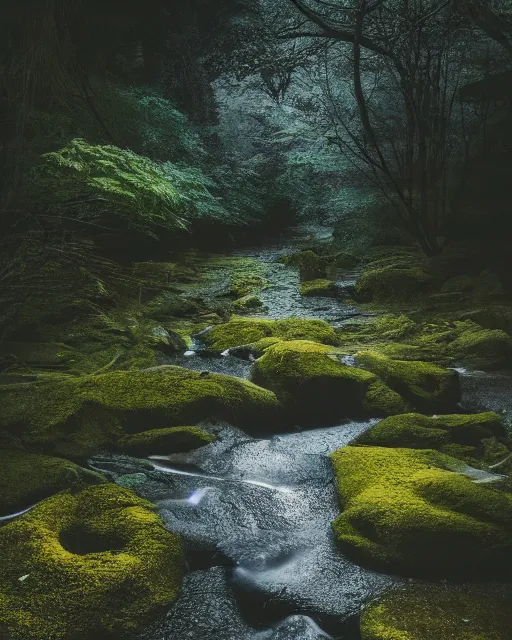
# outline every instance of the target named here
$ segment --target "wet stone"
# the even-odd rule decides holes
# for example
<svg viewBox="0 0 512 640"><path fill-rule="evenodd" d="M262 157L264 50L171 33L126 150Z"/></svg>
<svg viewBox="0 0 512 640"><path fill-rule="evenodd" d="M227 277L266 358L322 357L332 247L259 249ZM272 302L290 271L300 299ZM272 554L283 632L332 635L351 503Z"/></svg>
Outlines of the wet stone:
<svg viewBox="0 0 512 640"><path fill-rule="evenodd" d="M364 602L401 581L396 578L364 569L347 560L336 546L330 524L340 512L328 453L344 445L369 427L371 423L349 423L336 427L277 436L269 440L255 440L228 426L219 430L219 441L187 454L151 458L153 471L145 471L148 481L134 490L156 504L167 527L182 536L191 573L187 577L180 598L166 620L166 636L149 636L151 640L180 638L253 639L321 638L324 631L336 636L339 630L351 625ZM183 601L195 613L196 623L185 614ZM125 457L120 470L127 474L128 464Z"/></svg>

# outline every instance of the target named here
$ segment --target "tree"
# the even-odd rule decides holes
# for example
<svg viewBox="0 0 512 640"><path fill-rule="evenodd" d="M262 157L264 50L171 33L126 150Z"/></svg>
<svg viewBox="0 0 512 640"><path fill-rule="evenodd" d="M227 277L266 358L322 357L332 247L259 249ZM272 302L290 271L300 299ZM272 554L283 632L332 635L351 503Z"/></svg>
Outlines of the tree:
<svg viewBox="0 0 512 640"><path fill-rule="evenodd" d="M490 49L495 56L509 48L504 20L486 6L472 2L438 2L434 0L356 0L355 4L326 2L322 0L288 0L300 13L301 23L280 34L280 38L317 38L344 45L326 58L328 105L335 138L342 151L351 155L355 164L364 171L394 204L404 225L419 241L426 254L437 253L450 226L450 217L456 213L456 194L460 189L451 189L455 166L463 180L464 172L457 161L457 155L468 158L470 144L490 114L490 105L468 105L459 100L459 88L469 76L475 64L469 53ZM344 78L351 77L351 94L338 89ZM305 30L304 19L314 27ZM333 69L338 73L333 82ZM354 119L354 106L358 117Z"/></svg>

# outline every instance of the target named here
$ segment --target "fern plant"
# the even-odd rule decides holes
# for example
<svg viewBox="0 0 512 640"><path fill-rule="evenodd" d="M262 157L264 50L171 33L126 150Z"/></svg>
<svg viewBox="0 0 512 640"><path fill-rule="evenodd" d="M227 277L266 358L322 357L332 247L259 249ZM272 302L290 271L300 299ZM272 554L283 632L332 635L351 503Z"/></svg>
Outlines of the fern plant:
<svg viewBox="0 0 512 640"><path fill-rule="evenodd" d="M215 184L199 169L188 168L170 163L161 164L132 152L110 145L92 145L82 139L74 139L70 144L55 152L44 154L41 163L33 172L30 196L39 208L55 216L70 218L78 222L114 229L126 228L156 238L159 229L173 230L186 229L194 218L206 216L221 219L228 216L220 201L209 191Z"/></svg>

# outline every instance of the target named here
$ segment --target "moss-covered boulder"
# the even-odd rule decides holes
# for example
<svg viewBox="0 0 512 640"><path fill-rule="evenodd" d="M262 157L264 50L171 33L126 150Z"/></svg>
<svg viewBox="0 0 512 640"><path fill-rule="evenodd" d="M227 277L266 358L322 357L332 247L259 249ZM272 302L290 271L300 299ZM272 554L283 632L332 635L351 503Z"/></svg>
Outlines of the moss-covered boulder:
<svg viewBox="0 0 512 640"><path fill-rule="evenodd" d="M408 400L421 411L449 411L455 408L460 399L460 386L458 374L455 370L443 368L431 363L420 361L409 361L395 360L375 352L367 351L356 354L356 364L378 375L386 384Z"/></svg>
<svg viewBox="0 0 512 640"><path fill-rule="evenodd" d="M155 429L128 436L121 443L120 448L127 453L136 456L145 456L153 454L166 454L187 452L213 442L216 438L211 434L198 427L192 426L185 426L160 429Z"/></svg>
<svg viewBox="0 0 512 640"><path fill-rule="evenodd" d="M429 291L432 285L432 277L426 273L419 267L399 268L391 266L382 268L372 268L365 271L357 282L355 292L357 299L361 301L385 301L406 300Z"/></svg>
<svg viewBox="0 0 512 640"><path fill-rule="evenodd" d="M512 495L496 490L485 484L477 484L463 474L465 467L460 461L432 450L349 446L331 455L343 512L333 523L334 533L343 548L359 562L372 566L418 574L507 573L512 567Z"/></svg>
<svg viewBox="0 0 512 640"><path fill-rule="evenodd" d="M409 586L405 589L391 591L364 609L361 618L361 640L509 640L512 636L512 591L509 586L481 586L466 584L459 585L449 584L420 584Z"/></svg>
<svg viewBox="0 0 512 640"><path fill-rule="evenodd" d="M323 279L318 279L314 280L309 280L302 283L300 287L300 295L308 297L318 296L321 297L331 297L337 295L337 288L336 283L331 280Z"/></svg>
<svg viewBox="0 0 512 640"><path fill-rule="evenodd" d="M81 467L71 462L61 458L55 458L19 450L0 450L0 516L9 515L28 507L45 498L64 489L71 488L75 490L82 488L89 484L98 484L104 481L103 477L99 474Z"/></svg>
<svg viewBox="0 0 512 640"><path fill-rule="evenodd" d="M127 637L152 618L159 610L173 602L181 583L183 568L183 559L179 537L165 529L150 503L113 484L105 484L74 494L64 493L51 497L23 516L0 529L0 627L11 640L59 640Z"/></svg>
<svg viewBox="0 0 512 640"><path fill-rule="evenodd" d="M0 434L4 439L15 438L40 451L57 454L74 459L83 459L102 449L114 449L126 432L141 432L150 425L155 429L196 423L205 419L223 419L240 426L276 425L280 418L280 404L274 394L247 381L225 375L198 372L175 366L164 366L144 371L125 371L58 381L27 383L0 387Z"/></svg>
<svg viewBox="0 0 512 640"><path fill-rule="evenodd" d="M327 276L327 269L329 262L324 259L311 250L305 250L291 255L284 258L283 262L288 265L298 267L301 280L311 280L317 278L321 278Z"/></svg>
<svg viewBox="0 0 512 640"><path fill-rule="evenodd" d="M449 354L453 360L469 364L476 367L484 369L509 368L512 363L512 338L502 330L496 329L483 329L477 325L467 322L468 328L459 335L448 347Z"/></svg>
<svg viewBox="0 0 512 640"><path fill-rule="evenodd" d="M485 458L489 455L490 440L494 440L494 447L498 446L501 439L500 455L502 459L509 452L506 443L506 431L499 415L491 412L472 415L462 415L458 414L429 417L419 414L407 414L389 417L379 422L355 441L359 444L389 447L406 447L416 449L434 449L450 455L470 461L473 458Z"/></svg>
<svg viewBox="0 0 512 640"><path fill-rule="evenodd" d="M220 352L233 347L255 343L264 338L275 338L283 340L310 340L325 344L337 345L338 338L334 329L326 322L321 320L294 318L274 321L263 319L252 319L235 317L230 322L216 326L200 337L210 351Z"/></svg>
<svg viewBox="0 0 512 640"><path fill-rule="evenodd" d="M248 313L256 311L261 311L266 310L262 301L258 296L254 295L247 295L233 302L233 307L237 312L242 313Z"/></svg>
<svg viewBox="0 0 512 640"><path fill-rule="evenodd" d="M409 407L399 395L381 382L378 377L367 371L346 365L341 360L343 355L334 348L309 341L281 341L270 346L265 350L264 355L255 362L251 378L258 384L274 391L289 412L293 414L297 420L306 422L335 421L343 417L367 415L387 415L406 412Z"/></svg>
<svg viewBox="0 0 512 640"><path fill-rule="evenodd" d="M512 334L512 308L504 305L490 305L464 312L460 317L461 320L470 320L484 328L489 329L497 329L505 331L508 335Z"/></svg>

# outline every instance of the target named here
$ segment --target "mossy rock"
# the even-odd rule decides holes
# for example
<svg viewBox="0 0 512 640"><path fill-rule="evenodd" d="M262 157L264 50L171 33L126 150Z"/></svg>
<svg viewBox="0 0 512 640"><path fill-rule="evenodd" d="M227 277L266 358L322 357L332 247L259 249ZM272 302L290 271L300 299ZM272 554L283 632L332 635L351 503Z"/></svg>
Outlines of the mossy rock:
<svg viewBox="0 0 512 640"><path fill-rule="evenodd" d="M364 609L361 618L361 640L509 640L512 636L512 591L508 585L498 586L493 585L483 586L467 584L420 584L408 586L405 590L392 590Z"/></svg>
<svg viewBox="0 0 512 640"><path fill-rule="evenodd" d="M229 288L226 293L230 296L238 298L249 296L262 289L268 282L263 276L252 273L234 273Z"/></svg>
<svg viewBox="0 0 512 640"><path fill-rule="evenodd" d="M330 262L319 256L314 252L310 250L306 250L291 255L284 258L283 262L290 266L298 267L300 276L300 279L305 281L325 277L327 274L327 269Z"/></svg>
<svg viewBox="0 0 512 640"><path fill-rule="evenodd" d="M337 295L337 288L336 283L330 280L322 279L318 279L316 280L310 280L302 283L300 287L300 295L308 297L318 296L331 297Z"/></svg>
<svg viewBox="0 0 512 640"><path fill-rule="evenodd" d="M4 342L1 347L0 358L4 358L10 356L20 363L32 367L56 368L54 369L64 368L74 359L75 351L67 345L60 343L12 342Z"/></svg>
<svg viewBox="0 0 512 640"><path fill-rule="evenodd" d="M252 379L258 384L274 391L289 412L293 414L297 420L310 423L331 422L344 417L367 415L386 415L408 411L408 406L399 395L386 386L373 373L343 364L340 360L342 354L334 348L309 341L282 341L268 347L261 358L255 362L252 373Z"/></svg>
<svg viewBox="0 0 512 640"><path fill-rule="evenodd" d="M432 285L433 278L418 267L407 268L386 267L382 268L373 268L364 272L357 282L355 292L357 299L361 301L394 301L407 300L428 292Z"/></svg>
<svg viewBox="0 0 512 640"><path fill-rule="evenodd" d="M123 440L120 446L122 451L135 456L146 456L154 454L166 454L187 452L209 444L215 440L215 436L195 426L185 426L183 427L174 427L163 429L154 429L142 432L134 435L128 436Z"/></svg>
<svg viewBox="0 0 512 640"><path fill-rule="evenodd" d="M177 263L159 262L139 262L133 264L132 271L133 277L137 279L144 288L148 289L161 290L162 288L171 287L178 282L185 283L194 282L197 277L196 271L189 266L183 265Z"/></svg>
<svg viewBox="0 0 512 640"><path fill-rule="evenodd" d="M504 305L493 305L465 312L460 317L461 320L470 320L486 329L497 329L505 331L508 335L512 334L512 308Z"/></svg>
<svg viewBox="0 0 512 640"><path fill-rule="evenodd" d="M198 299L167 292L154 298L144 306L144 310L149 316L160 320L172 317L186 317L195 316L205 311L205 304Z"/></svg>
<svg viewBox="0 0 512 640"><path fill-rule="evenodd" d="M275 425L281 419L280 405L274 394L247 381L224 375L209 373L205 374L174 366L164 366L144 371L121 371L47 383L37 382L0 387L0 426L6 434L13 434L29 446L43 452L52 453L75 459L84 459L102 449L112 449L120 442L126 429L130 432L143 431L149 424L156 428L193 424L205 419L220 419L241 426Z"/></svg>
<svg viewBox="0 0 512 640"><path fill-rule="evenodd" d="M254 295L247 295L233 302L233 307L236 311L244 313L249 313L256 310L262 311L264 308L264 304L258 296Z"/></svg>
<svg viewBox="0 0 512 640"><path fill-rule="evenodd" d="M443 285L440 292L444 294L448 293L452 293L456 292L467 293L474 291L476 284L475 280L473 277L466 275L456 275L449 278Z"/></svg>
<svg viewBox="0 0 512 640"><path fill-rule="evenodd" d="M0 450L0 516L9 515L31 506L47 497L64 489L71 488L75 490L82 488L89 484L98 484L104 481L103 476L99 474L81 467L67 460L18 450Z"/></svg>
<svg viewBox="0 0 512 640"><path fill-rule="evenodd" d="M398 448L350 446L331 454L343 513L333 522L333 529L336 537L346 551L358 562L370 566L417 575L448 575L508 573L512 564L512 495L494 489L484 484L477 484L461 473L467 468L458 460L435 451Z"/></svg>
<svg viewBox="0 0 512 640"><path fill-rule="evenodd" d="M184 563L179 537L166 529L150 503L113 484L104 484L75 494L63 493L49 498L28 513L0 529L0 627L11 640L60 640L128 637L153 619L156 614L174 601L181 583Z"/></svg>
<svg viewBox="0 0 512 640"><path fill-rule="evenodd" d="M476 325L474 328L470 327L465 331L449 345L449 352L452 359L459 362L467 363L479 368L486 369L508 368L512 363L512 338L502 330L482 329Z"/></svg>
<svg viewBox="0 0 512 640"><path fill-rule="evenodd" d="M263 319L252 319L235 317L230 322L215 326L200 338L210 351L221 352L233 347L255 343L265 338L275 338L285 340L311 340L321 343L335 345L339 342L336 332L327 322L320 320L293 318L275 321Z"/></svg>
<svg viewBox="0 0 512 640"><path fill-rule="evenodd" d="M458 449L452 445L459 445L464 459L477 458L489 458L489 449L492 439L506 439L506 432L499 415L492 412L488 412L472 415L462 415L458 414L429 417L419 414L407 414L388 417L375 425L356 440L356 444L390 447L405 447L417 449L434 449L458 457L454 452ZM503 444L499 448L498 461L504 457L503 453L508 453L507 447Z"/></svg>
<svg viewBox="0 0 512 640"><path fill-rule="evenodd" d="M457 371L443 368L431 363L420 361L407 361L395 360L375 352L367 351L358 353L356 357L356 364L378 375L387 385L409 401L421 411L449 411L455 408L460 399L460 383Z"/></svg>

